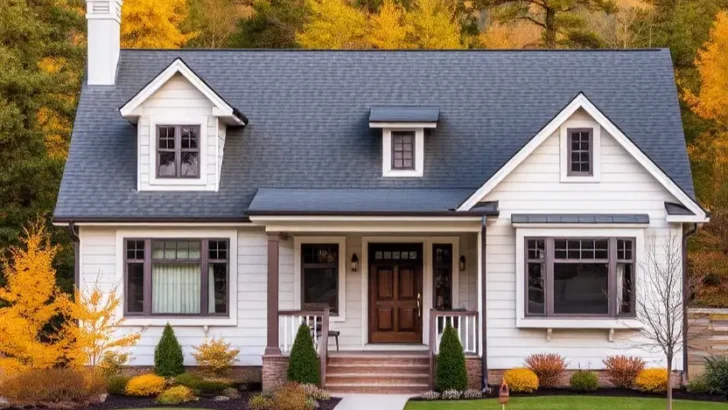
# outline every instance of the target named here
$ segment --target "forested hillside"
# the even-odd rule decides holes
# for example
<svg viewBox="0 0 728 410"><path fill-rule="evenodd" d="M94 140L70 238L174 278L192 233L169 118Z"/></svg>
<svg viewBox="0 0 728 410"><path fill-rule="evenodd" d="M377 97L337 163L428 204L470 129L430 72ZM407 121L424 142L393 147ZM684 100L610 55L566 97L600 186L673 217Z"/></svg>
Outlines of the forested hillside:
<svg viewBox="0 0 728 410"><path fill-rule="evenodd" d="M669 47L672 53L681 97L682 113L698 199L712 214L712 222L690 242L690 268L706 277L695 304L728 307L728 0L124 0L122 23L122 44L129 48L306 48L329 49L443 49L624 48ZM23 226L40 216L50 221L68 147L85 59L85 25L83 0L0 0L0 179L0 249L16 244ZM56 261L63 288L70 291L73 274L71 244L64 229L54 229L54 240L62 246Z"/></svg>

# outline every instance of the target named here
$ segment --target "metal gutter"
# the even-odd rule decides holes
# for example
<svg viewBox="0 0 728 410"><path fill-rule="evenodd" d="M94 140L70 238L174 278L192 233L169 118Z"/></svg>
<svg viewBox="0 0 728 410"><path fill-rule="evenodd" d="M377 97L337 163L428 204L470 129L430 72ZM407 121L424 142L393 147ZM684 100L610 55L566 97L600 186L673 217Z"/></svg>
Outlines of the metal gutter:
<svg viewBox="0 0 728 410"><path fill-rule="evenodd" d="M683 324L682 322L683 330L683 383L687 383L689 374L688 373L688 363L689 359L688 355L689 351L688 342L688 302L688 293L689 289L687 284L688 272L687 251L688 239L696 233L698 229L698 223L693 223L691 228L683 232L682 251L683 285Z"/></svg>
<svg viewBox="0 0 728 410"><path fill-rule="evenodd" d="M67 227L69 234L73 243L74 253L74 287L79 291L80 275L80 241L78 228L72 220Z"/></svg>

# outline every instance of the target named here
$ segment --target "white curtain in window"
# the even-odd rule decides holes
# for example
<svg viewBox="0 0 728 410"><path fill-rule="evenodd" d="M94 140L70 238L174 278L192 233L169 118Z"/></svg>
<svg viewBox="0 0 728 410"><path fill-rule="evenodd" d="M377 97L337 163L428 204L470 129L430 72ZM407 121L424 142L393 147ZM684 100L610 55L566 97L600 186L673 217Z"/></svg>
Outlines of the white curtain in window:
<svg viewBox="0 0 728 410"><path fill-rule="evenodd" d="M624 284L625 264L617 264L616 279L617 285L616 283L617 289L617 307L618 313L622 313L622 305L624 294L623 284Z"/></svg>
<svg viewBox="0 0 728 410"><path fill-rule="evenodd" d="M201 314L200 306L201 292L201 268L199 264L155 264L152 268L152 312L156 314L164 313L179 314Z"/></svg>
<svg viewBox="0 0 728 410"><path fill-rule="evenodd" d="M215 303L216 303L215 298L215 278L214 265L211 264L208 269L208 274L209 272L208 279L208 312L211 314L216 313L215 308L216 308Z"/></svg>

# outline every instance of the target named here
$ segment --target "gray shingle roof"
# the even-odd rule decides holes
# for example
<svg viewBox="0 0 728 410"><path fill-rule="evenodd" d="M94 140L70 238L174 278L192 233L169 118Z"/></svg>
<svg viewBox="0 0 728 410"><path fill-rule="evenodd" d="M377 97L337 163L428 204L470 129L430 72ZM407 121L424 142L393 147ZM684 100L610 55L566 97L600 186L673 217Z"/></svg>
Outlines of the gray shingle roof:
<svg viewBox="0 0 728 410"><path fill-rule="evenodd" d="M682 215L691 216L695 215L694 213L683 206L675 203L665 202L665 208L668 215Z"/></svg>
<svg viewBox="0 0 728 410"><path fill-rule="evenodd" d="M439 109L436 107L421 107L399 106L389 106L385 107L373 107L370 112L369 122L400 122L423 123L437 122L439 118Z"/></svg>
<svg viewBox="0 0 728 410"><path fill-rule="evenodd" d="M258 188L376 189L384 197L370 203L387 200L388 189L455 189L460 202L479 187L581 91L692 197L693 189L669 50L611 51L247 51L122 50L116 87L94 88L83 86L69 154L54 216L60 220L114 220L243 218ZM228 130L219 192L137 192L136 128L121 117L117 109L179 56L230 104L240 109L250 120L248 128ZM439 127L426 133L424 177L420 178L382 178L380 130L368 128L371 107L408 105L439 107Z"/></svg>
<svg viewBox="0 0 728 410"><path fill-rule="evenodd" d="M649 224L650 220L648 214L512 214L511 219L512 223L533 224L545 223L546 224L640 224Z"/></svg>

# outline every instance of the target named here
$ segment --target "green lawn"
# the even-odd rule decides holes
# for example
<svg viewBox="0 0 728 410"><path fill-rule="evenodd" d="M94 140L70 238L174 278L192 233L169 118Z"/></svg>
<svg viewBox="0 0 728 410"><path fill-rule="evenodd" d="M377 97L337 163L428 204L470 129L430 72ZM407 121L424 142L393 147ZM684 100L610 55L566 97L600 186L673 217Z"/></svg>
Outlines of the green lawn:
<svg viewBox="0 0 728 410"><path fill-rule="evenodd" d="M622 398L583 396L561 396L557 397L527 397L511 398L510 403L506 406L506 410L660 410L665 409L665 400L648 398ZM439 401L435 402L417 401L410 401L404 410L500 410L501 406L496 398L486 400L460 401ZM715 410L728 408L727 403L717 403L690 401L676 401L674 403L674 410Z"/></svg>

